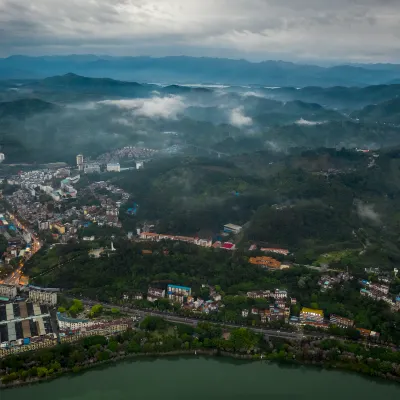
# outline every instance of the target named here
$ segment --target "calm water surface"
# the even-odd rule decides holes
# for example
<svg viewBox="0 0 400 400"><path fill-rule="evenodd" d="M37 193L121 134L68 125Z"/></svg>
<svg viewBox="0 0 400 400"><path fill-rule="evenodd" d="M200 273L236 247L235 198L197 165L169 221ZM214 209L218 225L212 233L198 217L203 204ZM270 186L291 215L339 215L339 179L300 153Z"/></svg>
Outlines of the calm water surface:
<svg viewBox="0 0 400 400"><path fill-rule="evenodd" d="M400 400L400 385L377 381L353 374L302 367L284 367L263 362L242 362L217 358L161 358L123 362L98 369L87 371L81 374L68 376L46 383L9 390L0 393L0 400L125 400L129 399L164 400L213 400L238 399L242 400L267 399L283 399L306 400L314 399L329 400Z"/></svg>

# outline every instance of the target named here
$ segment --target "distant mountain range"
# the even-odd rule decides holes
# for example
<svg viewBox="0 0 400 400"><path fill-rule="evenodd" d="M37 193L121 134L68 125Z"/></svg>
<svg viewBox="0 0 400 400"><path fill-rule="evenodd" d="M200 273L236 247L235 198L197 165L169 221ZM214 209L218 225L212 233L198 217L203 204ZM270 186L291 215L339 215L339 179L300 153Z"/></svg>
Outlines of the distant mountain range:
<svg viewBox="0 0 400 400"><path fill-rule="evenodd" d="M400 98L396 98L391 100L381 103L374 105L369 105L362 109L353 113L352 116L353 118L357 118L363 121L371 122L378 121L396 125L400 125Z"/></svg>
<svg viewBox="0 0 400 400"><path fill-rule="evenodd" d="M200 58L181 56L159 58L145 57L117 57L86 55L72 55L68 56L46 56L40 57L14 56L0 59L0 79L34 79L65 74L70 72L91 77L104 77L128 81L145 82L184 83L217 83L243 85L290 86L300 87L309 86L359 86L374 85L386 83L395 83L400 81L400 66L388 64L366 65L344 65L332 67L324 67L312 65L303 65L280 61L266 61L255 63L244 60L237 60L218 58Z"/></svg>

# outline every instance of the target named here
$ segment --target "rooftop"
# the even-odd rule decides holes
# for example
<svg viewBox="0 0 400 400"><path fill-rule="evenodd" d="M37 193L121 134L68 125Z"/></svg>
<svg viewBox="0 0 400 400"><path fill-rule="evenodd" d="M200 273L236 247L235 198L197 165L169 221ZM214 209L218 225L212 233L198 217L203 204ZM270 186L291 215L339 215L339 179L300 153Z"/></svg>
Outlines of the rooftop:
<svg viewBox="0 0 400 400"><path fill-rule="evenodd" d="M302 313L309 313L320 314L318 315L323 316L323 310L317 309L315 309L303 307L302 309Z"/></svg>

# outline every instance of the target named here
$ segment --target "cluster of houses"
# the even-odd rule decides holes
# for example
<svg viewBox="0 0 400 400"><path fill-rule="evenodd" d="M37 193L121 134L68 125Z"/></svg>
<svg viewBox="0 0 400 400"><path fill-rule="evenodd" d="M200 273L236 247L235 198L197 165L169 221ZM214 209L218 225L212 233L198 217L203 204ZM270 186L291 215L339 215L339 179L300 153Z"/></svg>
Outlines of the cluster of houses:
<svg viewBox="0 0 400 400"><path fill-rule="evenodd" d="M367 338L379 338L380 334L377 332L366 329L360 328L355 327L355 323L353 320L340 316L334 314L330 314L329 320L325 318L323 310L319 309L315 309L303 307L300 313L299 317L292 316L290 319L290 323L295 324L306 325L316 327L314 328L327 329L333 325L342 328L356 328L359 332L362 337Z"/></svg>
<svg viewBox="0 0 400 400"><path fill-rule="evenodd" d="M207 314L211 312L218 311L220 306L221 296L215 289L215 287L207 285L203 285L203 287L208 287L210 300L204 300L199 297L195 298L192 294L192 291L190 287L168 284L167 290L159 288L149 287L147 294L147 300L151 302L166 298L172 302L175 303L181 304L182 308L188 310ZM133 299L141 299L144 297L140 294L131 297ZM128 300L128 295L124 295L124 300Z"/></svg>
<svg viewBox="0 0 400 400"><path fill-rule="evenodd" d="M374 283L367 280L361 280L360 283L364 287L360 289L360 294L363 296L369 297L377 301L384 301L389 304L393 311L400 311L400 295L396 296L394 300L389 293L389 286L385 284L378 283Z"/></svg>
<svg viewBox="0 0 400 400"><path fill-rule="evenodd" d="M321 277L318 283L321 288L322 293L323 292L333 288L333 286L353 279L353 276L349 274L346 272L342 272L334 276L326 275L321 276Z"/></svg>
<svg viewBox="0 0 400 400"><path fill-rule="evenodd" d="M247 297L253 299L265 299L270 301L272 298L272 302L268 308L260 308L254 307L250 310L252 315L259 315L262 323L282 320L281 321L289 322L290 312L290 307L288 304L288 294L286 290L276 289L273 291L267 290L255 291L247 292ZM242 310L242 317L246 318L249 314L249 310L245 309L246 310ZM289 300L291 304L295 304L297 300L293 298Z"/></svg>

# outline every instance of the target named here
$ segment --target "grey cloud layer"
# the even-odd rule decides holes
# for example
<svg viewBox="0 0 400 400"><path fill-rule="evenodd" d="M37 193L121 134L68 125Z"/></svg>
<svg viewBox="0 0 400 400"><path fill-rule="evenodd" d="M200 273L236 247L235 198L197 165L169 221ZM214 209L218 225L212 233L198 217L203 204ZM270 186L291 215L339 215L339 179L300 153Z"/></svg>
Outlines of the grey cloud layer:
<svg viewBox="0 0 400 400"><path fill-rule="evenodd" d="M135 54L139 51L157 55L162 47L176 54L190 48L199 54L207 53L212 49L223 49L228 53L262 57L278 53L298 58L334 58L371 61L396 60L400 55L400 1L394 0L88 0L0 0L0 45L5 53L22 53L31 47L30 54L83 52Z"/></svg>

